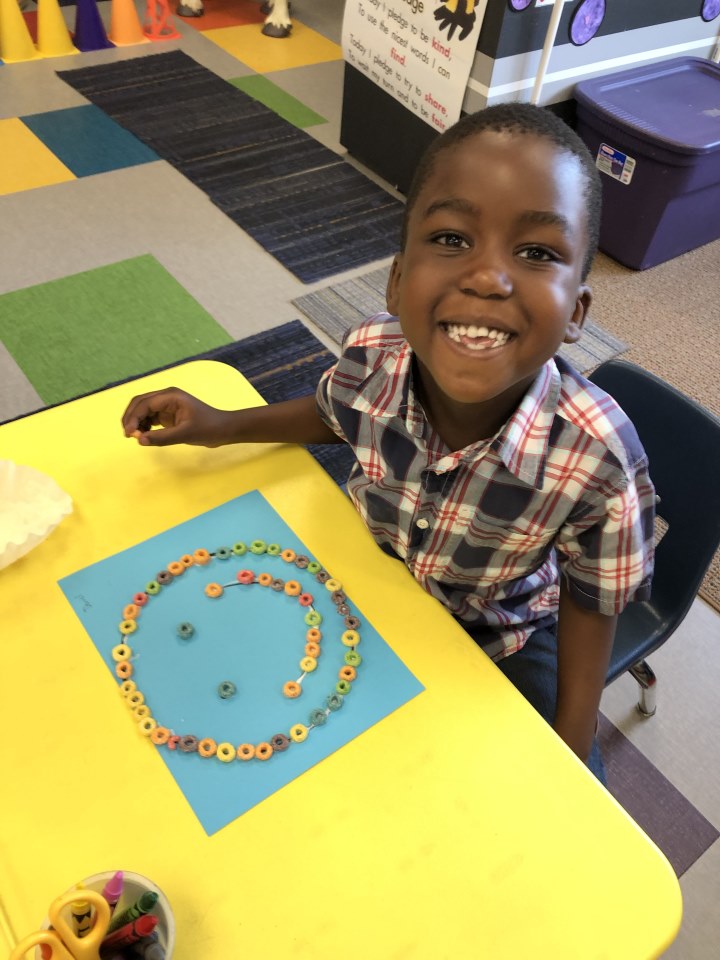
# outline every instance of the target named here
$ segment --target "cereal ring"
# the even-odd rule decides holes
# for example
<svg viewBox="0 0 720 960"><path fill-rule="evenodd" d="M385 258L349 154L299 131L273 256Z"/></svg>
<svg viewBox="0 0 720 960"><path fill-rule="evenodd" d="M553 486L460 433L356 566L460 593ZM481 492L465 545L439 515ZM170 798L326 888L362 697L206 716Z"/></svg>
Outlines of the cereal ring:
<svg viewBox="0 0 720 960"><path fill-rule="evenodd" d="M151 712L149 706L146 704L141 704L133 710L137 718L142 718L149 717Z"/></svg>
<svg viewBox="0 0 720 960"><path fill-rule="evenodd" d="M351 615L349 615L344 618L344 622L345 626L349 629L357 629L361 625L360 621L358 617Z"/></svg>
<svg viewBox="0 0 720 960"><path fill-rule="evenodd" d="M352 667L356 667L360 665L362 661L362 657L354 650L348 650L344 656L344 662L348 665Z"/></svg>
<svg viewBox="0 0 720 960"><path fill-rule="evenodd" d="M317 658L320 654L320 648L319 644L310 642L305 645L304 651L306 656L313 657Z"/></svg>
<svg viewBox="0 0 720 960"><path fill-rule="evenodd" d="M326 589L332 593L334 593L342 590L342 585L340 581L334 578L330 578L325 581L325 585Z"/></svg>
<svg viewBox="0 0 720 960"><path fill-rule="evenodd" d="M298 598L298 600L301 606L306 607L312 606L314 599L312 594L306 592L301 594Z"/></svg>
<svg viewBox="0 0 720 960"><path fill-rule="evenodd" d="M337 711L342 707L343 701L343 696L338 692L329 695L326 699L326 703L329 710L333 711Z"/></svg>
<svg viewBox="0 0 720 960"><path fill-rule="evenodd" d="M320 708L313 709L309 716L309 722L311 726L320 726L326 723L328 718L326 711Z"/></svg>
<svg viewBox="0 0 720 960"><path fill-rule="evenodd" d="M221 699L228 699L234 696L237 691L236 685L230 681L222 681L218 687L218 693Z"/></svg>
<svg viewBox="0 0 720 960"><path fill-rule="evenodd" d="M337 693L343 696L347 695L351 691L352 687L350 682L345 679L340 679L337 683L335 689Z"/></svg>
<svg viewBox="0 0 720 960"><path fill-rule="evenodd" d="M187 622L183 622L178 625L177 630L177 634L180 638L185 640L189 639L194 635L195 629L191 623Z"/></svg>
<svg viewBox="0 0 720 960"><path fill-rule="evenodd" d="M290 730L290 736L293 741L299 743L306 740L309 732L307 727L303 724L297 723Z"/></svg>
<svg viewBox="0 0 720 960"><path fill-rule="evenodd" d="M269 586L273 581L273 577L268 573L260 573L257 578L257 582L262 586Z"/></svg>
<svg viewBox="0 0 720 960"><path fill-rule="evenodd" d="M132 676L134 669L132 663L128 660L122 660L117 663L115 669L116 676L122 679L127 679Z"/></svg>
<svg viewBox="0 0 720 960"><path fill-rule="evenodd" d="M177 745L180 750L185 753L196 752L198 748L198 738L193 735L183 735L179 740Z"/></svg>
<svg viewBox="0 0 720 960"><path fill-rule="evenodd" d="M237 751L237 755L238 759L246 761L255 757L255 747L247 742L238 746Z"/></svg>
<svg viewBox="0 0 720 960"><path fill-rule="evenodd" d="M141 733L145 736L150 736L155 728L157 727L157 722L150 716L144 716L138 723L138 727Z"/></svg>
<svg viewBox="0 0 720 960"><path fill-rule="evenodd" d="M247 585L253 583L255 579L255 575L252 571L245 569L238 571L236 576L239 583Z"/></svg>
<svg viewBox="0 0 720 960"><path fill-rule="evenodd" d="M300 684L294 681L287 681L283 687L283 693L286 698L295 698L299 697L302 691L302 688Z"/></svg>
<svg viewBox="0 0 720 960"><path fill-rule="evenodd" d="M330 574L326 571L320 568L315 575L317 581L324 584L331 579Z"/></svg>
<svg viewBox="0 0 720 960"><path fill-rule="evenodd" d="M250 545L250 550L253 554L260 555L266 552L267 546L264 540L253 540Z"/></svg>
<svg viewBox="0 0 720 960"><path fill-rule="evenodd" d="M281 592L284 590L285 582L280 578L273 578L270 585L272 590L277 592Z"/></svg>
<svg viewBox="0 0 720 960"><path fill-rule="evenodd" d="M301 593L301 586L299 582L295 580L288 580L284 585L284 592L290 596L299 596Z"/></svg>
<svg viewBox="0 0 720 960"><path fill-rule="evenodd" d="M216 559L223 561L228 560L232 554L232 549L226 546L222 546L215 549L215 555Z"/></svg>
<svg viewBox="0 0 720 960"><path fill-rule="evenodd" d="M137 622L133 619L124 619L119 625L119 629L122 635L129 635L133 633L137 630Z"/></svg>
<svg viewBox="0 0 720 960"><path fill-rule="evenodd" d="M317 666L317 661L314 657L310 656L305 656L299 663L300 667L303 672L307 673L311 672L315 670Z"/></svg>
<svg viewBox="0 0 720 960"><path fill-rule="evenodd" d="M346 681L351 682L355 680L357 676L357 672L355 668L351 666L347 665L340 669L338 675L340 679Z"/></svg>
<svg viewBox="0 0 720 960"><path fill-rule="evenodd" d="M345 616L351 613L350 606L346 603L340 603L336 608L336 610L340 616Z"/></svg>
<svg viewBox="0 0 720 960"><path fill-rule="evenodd" d="M208 550L204 548L197 548L193 553L193 558L194 562L200 565L204 565L208 564L211 558Z"/></svg>
<svg viewBox="0 0 720 960"><path fill-rule="evenodd" d="M296 556L295 552L291 549L287 548L281 551L280 557L287 563L295 562Z"/></svg>
<svg viewBox="0 0 720 960"><path fill-rule="evenodd" d="M336 606L346 602L347 598L346 594L341 590L337 590L332 593L331 597L332 601Z"/></svg>
<svg viewBox="0 0 720 960"><path fill-rule="evenodd" d="M126 605L123 611L123 620L137 619L140 613L140 606L135 603L131 603Z"/></svg>
<svg viewBox="0 0 720 960"><path fill-rule="evenodd" d="M191 567L195 563L193 556L189 554L184 554L180 559L180 563L186 568Z"/></svg>
<svg viewBox="0 0 720 960"><path fill-rule="evenodd" d="M307 566L307 569L310 574L316 574L321 571L322 567L317 561L310 561Z"/></svg>
<svg viewBox="0 0 720 960"><path fill-rule="evenodd" d="M223 595L223 588L220 584L213 582L207 584L204 591L206 595L210 598L217 598Z"/></svg>
<svg viewBox="0 0 720 960"><path fill-rule="evenodd" d="M320 643L322 638L322 634L320 630L316 628L310 628L306 633L306 641L313 643Z"/></svg>
<svg viewBox="0 0 720 960"><path fill-rule="evenodd" d="M345 646L354 647L360 643L360 636L358 632L354 630L346 630L341 636L341 641Z"/></svg>
<svg viewBox="0 0 720 960"><path fill-rule="evenodd" d="M172 734L168 739L167 745L169 750L175 750L180 740L180 736Z"/></svg>
<svg viewBox="0 0 720 960"><path fill-rule="evenodd" d="M173 577L177 577L181 575L185 572L186 567L182 562L178 561L172 561L168 564L167 568L169 572Z"/></svg>
<svg viewBox="0 0 720 960"><path fill-rule="evenodd" d="M146 584L145 591L148 595L153 596L157 595L160 591L161 588L159 583L155 579Z"/></svg>
<svg viewBox="0 0 720 960"><path fill-rule="evenodd" d="M235 759L236 753L235 747L231 743L223 742L217 746L217 758L224 763L228 763Z"/></svg>
<svg viewBox="0 0 720 960"><path fill-rule="evenodd" d="M162 745L168 742L170 735L169 729L163 726L157 726L150 732L150 740L157 745Z"/></svg>
<svg viewBox="0 0 720 960"><path fill-rule="evenodd" d="M112 657L116 662L129 660L132 655L132 649L126 644L123 643L116 646L112 649Z"/></svg>
<svg viewBox="0 0 720 960"><path fill-rule="evenodd" d="M268 742L262 742L256 746L255 755L259 760L267 760L273 755L273 748Z"/></svg>
<svg viewBox="0 0 720 960"><path fill-rule="evenodd" d="M232 547L232 552L237 556L241 556L245 554L247 550L245 543L239 541L234 543Z"/></svg>
<svg viewBox="0 0 720 960"><path fill-rule="evenodd" d="M295 558L295 565L300 569L306 569L309 567L310 561L307 556L302 554L298 554Z"/></svg>
<svg viewBox="0 0 720 960"><path fill-rule="evenodd" d="M282 548L278 544L272 543L267 545L267 551L268 555L275 556L280 555Z"/></svg>
<svg viewBox="0 0 720 960"><path fill-rule="evenodd" d="M162 586L166 585L172 582L174 578L172 572L171 574L169 570L166 569L159 571L155 578L158 583Z"/></svg>
<svg viewBox="0 0 720 960"><path fill-rule="evenodd" d="M207 758L216 754L218 748L216 742L211 738L204 738L199 741L197 748L198 752L202 757Z"/></svg>
<svg viewBox="0 0 720 960"><path fill-rule="evenodd" d="M288 738L283 734L278 733L272 737L270 742L274 752L282 752L288 749L290 742Z"/></svg>
<svg viewBox="0 0 720 960"><path fill-rule="evenodd" d="M121 693L123 697L127 697L138 688L134 681L128 679L121 684L119 688Z"/></svg>
<svg viewBox="0 0 720 960"><path fill-rule="evenodd" d="M141 607L148 603L149 597L145 592L137 592L133 597L133 604Z"/></svg>
<svg viewBox="0 0 720 960"><path fill-rule="evenodd" d="M137 689L127 695L126 701L131 710L135 710L144 703L144 696L142 692Z"/></svg>
<svg viewBox="0 0 720 960"><path fill-rule="evenodd" d="M317 611L311 608L305 615L304 620L305 624L310 627L315 627L322 623L323 618L321 614Z"/></svg>

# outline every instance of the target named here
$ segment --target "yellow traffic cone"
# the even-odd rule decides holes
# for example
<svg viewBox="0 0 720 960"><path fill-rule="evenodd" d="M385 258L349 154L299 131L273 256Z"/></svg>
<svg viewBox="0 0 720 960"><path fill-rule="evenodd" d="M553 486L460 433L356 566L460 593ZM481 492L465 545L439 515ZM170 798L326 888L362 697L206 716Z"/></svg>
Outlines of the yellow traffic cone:
<svg viewBox="0 0 720 960"><path fill-rule="evenodd" d="M69 31L62 14L58 0L38 0L38 36L37 49L44 57L56 57L79 53L72 43Z"/></svg>
<svg viewBox="0 0 720 960"><path fill-rule="evenodd" d="M35 59L41 56L36 49L24 19L18 5L17 0L0 0L0 59L7 63L21 62Z"/></svg>
<svg viewBox="0 0 720 960"><path fill-rule="evenodd" d="M109 39L117 46L132 45L149 42L145 35L133 0L112 0L110 28L108 34Z"/></svg>

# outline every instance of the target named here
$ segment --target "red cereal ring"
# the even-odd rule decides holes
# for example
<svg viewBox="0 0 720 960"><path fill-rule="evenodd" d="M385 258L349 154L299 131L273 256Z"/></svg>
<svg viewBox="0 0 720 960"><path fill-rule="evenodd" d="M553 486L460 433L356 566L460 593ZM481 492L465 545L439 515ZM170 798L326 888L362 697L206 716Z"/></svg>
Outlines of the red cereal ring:
<svg viewBox="0 0 720 960"><path fill-rule="evenodd" d="M211 738L203 738L198 744L197 750L201 756L207 758L213 756L217 751L217 743Z"/></svg>
<svg viewBox="0 0 720 960"><path fill-rule="evenodd" d="M267 760L273 755L273 749L269 742L262 742L256 746L255 755L259 760Z"/></svg>
<svg viewBox="0 0 720 960"><path fill-rule="evenodd" d="M314 600L313 596L309 593L303 593L298 597L298 601L302 607L307 607L313 604Z"/></svg>
<svg viewBox="0 0 720 960"><path fill-rule="evenodd" d="M255 575L253 571L245 569L238 571L236 577L239 583L244 584L249 584L253 583L255 579Z"/></svg>
<svg viewBox="0 0 720 960"><path fill-rule="evenodd" d="M149 598L146 592L139 592L134 595L132 603L140 607L144 606L148 602Z"/></svg>
<svg viewBox="0 0 720 960"><path fill-rule="evenodd" d="M172 734L168 739L167 743L168 749L173 750L177 749L177 745L180 740L180 736Z"/></svg>
<svg viewBox="0 0 720 960"><path fill-rule="evenodd" d="M255 757L255 747L251 744L245 743L238 746L237 751L237 755L238 759L246 761Z"/></svg>

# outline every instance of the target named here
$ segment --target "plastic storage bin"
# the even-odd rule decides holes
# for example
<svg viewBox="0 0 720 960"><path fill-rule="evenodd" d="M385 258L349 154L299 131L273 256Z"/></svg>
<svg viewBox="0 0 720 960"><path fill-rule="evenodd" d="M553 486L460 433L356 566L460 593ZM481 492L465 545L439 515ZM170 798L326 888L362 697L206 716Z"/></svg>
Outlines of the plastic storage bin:
<svg viewBox="0 0 720 960"><path fill-rule="evenodd" d="M720 237L720 66L700 58L684 57L636 68L579 83L575 88L577 107L577 130L595 158L603 183L603 211L599 248L627 267L641 270L663 262Z"/></svg>

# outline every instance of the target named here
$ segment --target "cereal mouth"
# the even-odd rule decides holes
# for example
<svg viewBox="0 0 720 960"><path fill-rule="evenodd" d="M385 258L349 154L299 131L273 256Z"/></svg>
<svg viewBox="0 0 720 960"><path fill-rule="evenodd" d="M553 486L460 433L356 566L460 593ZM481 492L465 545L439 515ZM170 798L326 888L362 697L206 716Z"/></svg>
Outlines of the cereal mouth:
<svg viewBox="0 0 720 960"><path fill-rule="evenodd" d="M456 343L478 352L496 349L505 345L513 338L514 334L491 327L484 326L468 325L446 323L441 325L449 338Z"/></svg>

